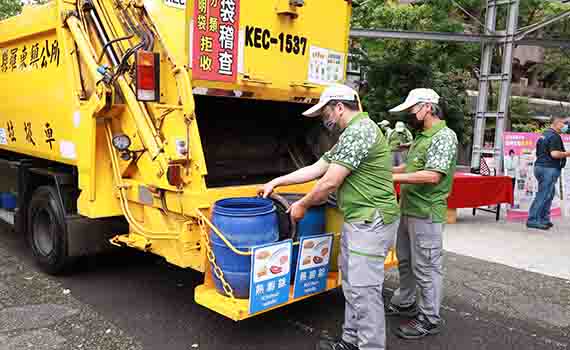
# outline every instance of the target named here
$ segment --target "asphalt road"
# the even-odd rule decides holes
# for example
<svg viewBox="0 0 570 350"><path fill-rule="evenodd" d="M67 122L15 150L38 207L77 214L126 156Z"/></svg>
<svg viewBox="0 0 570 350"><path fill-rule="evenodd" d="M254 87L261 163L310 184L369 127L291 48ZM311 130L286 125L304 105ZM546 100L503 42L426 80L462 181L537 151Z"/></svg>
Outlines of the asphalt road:
<svg viewBox="0 0 570 350"><path fill-rule="evenodd" d="M126 343L146 349L176 350L183 349L312 349L323 334L337 336L341 328L344 302L341 291L330 292L254 318L236 323L195 303L193 290L202 280L201 274L172 267L159 258L128 251L119 254L88 259L74 275L58 278L42 275L33 265L24 243L7 226L0 226L0 246L5 255L0 254L0 267L4 258L21 262L22 268L17 274L37 274L61 287L53 289L54 294L66 289L81 307L95 314L99 322L107 322L117 328ZM443 314L447 324L446 330L440 335L417 341L403 341L390 333L403 320L389 319L388 349L451 349L470 350L495 349L500 350L568 349L570 345L570 282L457 255L447 253L446 292ZM388 295L397 285L397 276L390 274L386 283ZM15 294L21 287L16 274L8 286ZM124 348L112 345L83 346L82 348L113 349ZM0 341L3 337L1 313L0 314ZM13 348L4 348L0 342L0 350ZM65 350L69 344L60 346Z"/></svg>

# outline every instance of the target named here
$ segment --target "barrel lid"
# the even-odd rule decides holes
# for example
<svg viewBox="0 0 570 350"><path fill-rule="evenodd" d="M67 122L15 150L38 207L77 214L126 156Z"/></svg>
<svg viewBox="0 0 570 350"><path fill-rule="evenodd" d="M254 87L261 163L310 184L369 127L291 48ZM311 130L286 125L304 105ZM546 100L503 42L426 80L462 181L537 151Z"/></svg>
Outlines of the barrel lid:
<svg viewBox="0 0 570 350"><path fill-rule="evenodd" d="M217 201L214 205L213 211L214 213L228 216L251 216L268 214L274 212L276 208L273 201L264 198L254 197L238 197L234 198L228 198Z"/></svg>

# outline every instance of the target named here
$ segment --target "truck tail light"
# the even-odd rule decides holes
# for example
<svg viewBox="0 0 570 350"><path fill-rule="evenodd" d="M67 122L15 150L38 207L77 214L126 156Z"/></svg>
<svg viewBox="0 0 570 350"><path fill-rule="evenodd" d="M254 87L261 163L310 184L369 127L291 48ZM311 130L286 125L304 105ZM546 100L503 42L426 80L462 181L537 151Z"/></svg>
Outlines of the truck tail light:
<svg viewBox="0 0 570 350"><path fill-rule="evenodd" d="M183 171L182 167L178 164L171 164L168 166L167 175L167 179L169 184L173 186L178 187L184 184L184 181L182 171Z"/></svg>
<svg viewBox="0 0 570 350"><path fill-rule="evenodd" d="M138 50L136 54L136 83L137 99L140 101L158 101L160 96L159 87L160 73L159 54L148 51Z"/></svg>

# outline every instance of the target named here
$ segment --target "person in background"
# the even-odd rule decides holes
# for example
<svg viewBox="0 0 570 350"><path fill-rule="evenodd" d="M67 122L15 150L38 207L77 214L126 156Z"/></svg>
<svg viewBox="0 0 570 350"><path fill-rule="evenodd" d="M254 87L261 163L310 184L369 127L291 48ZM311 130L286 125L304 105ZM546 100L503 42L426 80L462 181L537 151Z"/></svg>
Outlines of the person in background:
<svg viewBox="0 0 570 350"><path fill-rule="evenodd" d="M394 166L398 166L405 163L407 152L413 141L413 136L411 132L407 129L403 121L398 121L395 126L395 129L391 131L388 135L388 141L392 150L394 159Z"/></svg>
<svg viewBox="0 0 570 350"><path fill-rule="evenodd" d="M566 166L566 158L570 157L570 152L566 151L560 134L568 132L569 127L567 118L559 115L551 117L551 127L544 132L542 137L538 140L536 148L536 160L534 166L534 174L538 183L538 190L529 210L529 216L526 225L529 228L545 230L550 229L553 225L550 218L550 211L556 188L556 184L560 177L562 168Z"/></svg>
<svg viewBox="0 0 570 350"><path fill-rule="evenodd" d="M378 125L386 138L387 136L392 130L390 126L390 122L387 120L382 120Z"/></svg>
<svg viewBox="0 0 570 350"><path fill-rule="evenodd" d="M318 103L303 114L308 117L321 117L325 127L332 131L341 131L338 142L319 160L314 164L273 180L263 186L259 192L265 197L271 194L275 187L308 182L320 178L310 193L290 206L291 219L300 221L308 208L326 202L330 193L337 192L338 204L344 218L341 240L341 250L339 262L342 279L342 286L346 302L342 338L337 341L322 340L318 345L318 350L385 350L386 330L382 292L384 277L384 262L388 252L394 243L399 220L399 211L392 179L391 156L387 140L377 125L369 118L368 114L360 111L357 93L345 85L334 85L325 89Z"/></svg>
<svg viewBox="0 0 570 350"><path fill-rule="evenodd" d="M515 150L511 149L508 154L504 161L505 167L505 175L512 178L512 182L513 192L516 192L517 188L516 188L520 164L518 156L515 155ZM517 200L515 198L515 202L513 205L513 209L518 209L519 205Z"/></svg>
<svg viewBox="0 0 570 350"><path fill-rule="evenodd" d="M408 112L411 127L418 131L409 152L406 164L394 168L393 181L401 184L401 222L398 230L396 247L399 264L400 285L386 309L386 315L412 317L410 321L398 327L395 334L406 339L416 339L440 333L443 327L443 321L440 315L440 310L443 297L443 230L447 215L447 199L451 190L456 167L458 142L455 132L446 126L446 122L442 120L443 114L439 104L440 96L431 89L420 88L412 90L402 104L394 108L390 112Z"/></svg>

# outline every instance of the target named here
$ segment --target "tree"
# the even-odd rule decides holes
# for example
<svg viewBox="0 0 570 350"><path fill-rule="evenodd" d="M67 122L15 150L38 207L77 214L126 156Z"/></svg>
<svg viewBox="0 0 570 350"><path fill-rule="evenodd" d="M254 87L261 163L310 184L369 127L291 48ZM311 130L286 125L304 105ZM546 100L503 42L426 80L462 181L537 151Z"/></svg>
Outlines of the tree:
<svg viewBox="0 0 570 350"><path fill-rule="evenodd" d="M477 71L480 65L480 45L472 44L420 41L386 40L358 40L360 48L368 54L361 64L368 68L368 92L364 99L366 106L373 117L378 120L402 118L387 113L388 109L399 102L411 88L422 86L432 87L441 94L448 105L448 122L461 138L465 139L464 144L468 144L472 128L471 124L465 122L468 111L466 91L470 82L477 78ZM396 6L397 1L365 0L360 7L354 9L352 24L354 28L382 28L395 30L482 33L484 28L486 0L425 0L409 6ZM539 69L541 75L550 77L553 81L552 85L570 91L570 52L565 52L558 49L548 49L546 53L546 63L533 69ZM521 0L519 15L519 29L569 9L570 6L552 1L534 0ZM570 38L570 19L545 28L539 35ZM495 53L493 71L499 71L502 53L500 47ZM502 6L497 29L505 28L505 6ZM517 104L513 104L512 113L524 118L525 109L521 109ZM498 90L493 87L491 99L496 99Z"/></svg>
<svg viewBox="0 0 570 350"><path fill-rule="evenodd" d="M382 40L361 40L360 43L367 56L363 63L368 69L369 90L363 100L372 117L378 121L382 119L395 120L403 117L390 115L387 111L392 107L400 103L411 89L419 87L431 87L442 96L443 105L448 123L462 139L464 135L467 100L466 91L472 63L480 53L476 45L461 46L455 43L420 41ZM449 18L449 7L442 1L436 1L436 5L427 3L411 6L389 6L378 0L371 0L355 10L353 17L353 27L364 28L384 28L415 31L433 31L458 32L464 29L461 19Z"/></svg>
<svg viewBox="0 0 570 350"><path fill-rule="evenodd" d="M46 4L52 0L25 0L27 1L19 0L0 0L0 20L6 19L6 18L14 16L21 12L24 4L31 6L41 5Z"/></svg>
<svg viewBox="0 0 570 350"><path fill-rule="evenodd" d="M22 1L20 0L0 0L0 20L13 16L21 12L22 6Z"/></svg>

